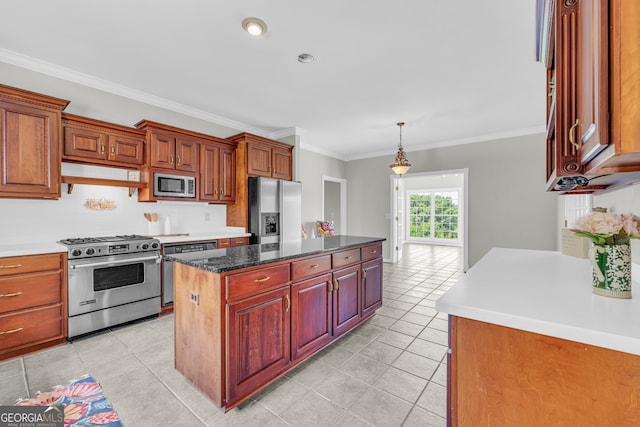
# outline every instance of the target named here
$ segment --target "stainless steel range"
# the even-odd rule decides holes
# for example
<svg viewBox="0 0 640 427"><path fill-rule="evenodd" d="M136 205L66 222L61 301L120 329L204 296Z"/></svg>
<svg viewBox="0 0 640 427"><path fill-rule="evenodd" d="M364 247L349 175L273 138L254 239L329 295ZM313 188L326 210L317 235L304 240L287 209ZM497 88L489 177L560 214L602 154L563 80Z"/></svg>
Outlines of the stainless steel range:
<svg viewBox="0 0 640 427"><path fill-rule="evenodd" d="M160 313L160 242L156 239L138 235L123 235L118 236L65 239L57 242L68 247L68 337L70 338L126 322Z"/></svg>

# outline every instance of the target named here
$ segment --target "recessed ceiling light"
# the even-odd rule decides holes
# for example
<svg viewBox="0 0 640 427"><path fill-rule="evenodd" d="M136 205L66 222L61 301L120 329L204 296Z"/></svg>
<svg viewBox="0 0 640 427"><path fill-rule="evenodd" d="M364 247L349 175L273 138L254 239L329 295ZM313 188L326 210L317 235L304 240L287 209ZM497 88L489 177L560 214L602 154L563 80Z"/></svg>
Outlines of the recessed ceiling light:
<svg viewBox="0 0 640 427"><path fill-rule="evenodd" d="M302 63L309 63L313 61L314 59L313 55L306 53L305 53L298 55L298 56L297 60Z"/></svg>
<svg viewBox="0 0 640 427"><path fill-rule="evenodd" d="M241 24L243 29L253 36L259 36L267 31L267 26L265 22L258 18L252 17L248 17L243 20Z"/></svg>

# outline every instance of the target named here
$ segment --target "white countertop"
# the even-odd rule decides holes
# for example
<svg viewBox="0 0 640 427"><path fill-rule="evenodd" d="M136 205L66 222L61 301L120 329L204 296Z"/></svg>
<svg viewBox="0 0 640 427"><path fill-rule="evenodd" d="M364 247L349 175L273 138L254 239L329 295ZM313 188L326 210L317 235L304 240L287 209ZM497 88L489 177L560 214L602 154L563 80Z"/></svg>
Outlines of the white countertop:
<svg viewBox="0 0 640 427"><path fill-rule="evenodd" d="M439 311L457 316L625 352L640 355L640 283L635 280L632 284L633 299L621 299L599 296L592 293L591 265L589 260L563 255L559 252L493 248L435 303Z"/></svg>
<svg viewBox="0 0 640 427"><path fill-rule="evenodd" d="M13 244L4 244L0 245L0 257L8 257L52 253L67 252L67 247L54 242L46 241L44 242L21 243Z"/></svg>

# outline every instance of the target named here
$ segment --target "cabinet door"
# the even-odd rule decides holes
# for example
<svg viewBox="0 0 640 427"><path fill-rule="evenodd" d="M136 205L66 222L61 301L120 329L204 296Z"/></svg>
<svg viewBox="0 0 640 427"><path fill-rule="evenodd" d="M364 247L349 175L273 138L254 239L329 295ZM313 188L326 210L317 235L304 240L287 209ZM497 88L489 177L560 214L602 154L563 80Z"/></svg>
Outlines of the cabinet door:
<svg viewBox="0 0 640 427"><path fill-rule="evenodd" d="M198 172L198 159L199 143L195 142L195 141L177 138L175 146L175 169L183 171L194 172Z"/></svg>
<svg viewBox="0 0 640 427"><path fill-rule="evenodd" d="M220 190L220 200L226 202L234 202L236 199L236 149L229 147L220 147L220 168L219 172Z"/></svg>
<svg viewBox="0 0 640 427"><path fill-rule="evenodd" d="M333 334L337 336L349 330L360 321L360 265L351 267L340 270L333 273L333 282L334 286L333 299Z"/></svg>
<svg viewBox="0 0 640 427"><path fill-rule="evenodd" d="M219 164L220 166L220 149L216 146L208 144L202 144L200 151L200 199L208 201L218 201L220 198L219 190L220 186L219 180L220 172Z"/></svg>
<svg viewBox="0 0 640 427"><path fill-rule="evenodd" d="M272 161L273 169L272 174L273 178L283 179L288 180L292 180L292 155L291 151L285 149L273 148L272 151Z"/></svg>
<svg viewBox="0 0 640 427"><path fill-rule="evenodd" d="M152 133L150 137L150 166L153 167L168 169L175 169L175 138L171 137L172 136L156 133Z"/></svg>
<svg viewBox="0 0 640 427"><path fill-rule="evenodd" d="M365 317L371 314L382 305L382 259L380 258L362 264L362 317Z"/></svg>
<svg viewBox="0 0 640 427"><path fill-rule="evenodd" d="M332 275L326 274L321 276L292 285L292 304L291 308L292 318L291 332L292 350L292 356L294 360L305 356L328 344L332 337Z"/></svg>
<svg viewBox="0 0 640 427"><path fill-rule="evenodd" d="M283 370L290 362L290 287L286 286L263 294L248 298L232 304L227 304L227 341L228 345L226 361L227 387L227 402L231 402L260 386Z"/></svg>
<svg viewBox="0 0 640 427"><path fill-rule="evenodd" d="M143 154L144 144L144 140L118 135L109 135L108 140L109 151L108 156L108 160L115 162L136 165L142 165L144 159Z"/></svg>
<svg viewBox="0 0 640 427"><path fill-rule="evenodd" d="M60 198L60 115L53 112L11 103L0 102L0 195L10 197L51 198Z"/></svg>
<svg viewBox="0 0 640 427"><path fill-rule="evenodd" d="M63 152L64 156L78 157L103 160L107 158L107 134L95 130L70 127L64 127L64 133Z"/></svg>
<svg viewBox="0 0 640 427"><path fill-rule="evenodd" d="M608 51L608 18L607 3L600 0L581 0L578 12L577 58L578 62L576 69L577 95L577 113L578 125L575 130L574 140L580 145L580 161L584 165L605 148L609 142L608 133L608 64L609 60Z"/></svg>
<svg viewBox="0 0 640 427"><path fill-rule="evenodd" d="M250 142L247 146L247 175L270 177L272 176L271 171L272 166L271 163L271 147L261 144Z"/></svg>

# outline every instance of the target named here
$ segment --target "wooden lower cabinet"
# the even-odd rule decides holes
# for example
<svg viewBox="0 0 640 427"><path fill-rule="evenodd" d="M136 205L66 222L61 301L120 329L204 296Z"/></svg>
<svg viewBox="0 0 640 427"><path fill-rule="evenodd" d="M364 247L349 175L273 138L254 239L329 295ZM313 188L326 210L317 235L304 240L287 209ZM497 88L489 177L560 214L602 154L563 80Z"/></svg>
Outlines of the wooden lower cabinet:
<svg viewBox="0 0 640 427"><path fill-rule="evenodd" d="M332 328L332 294L333 286L331 272L318 277L293 284L291 293L292 303L292 328L293 332L291 337L292 345L292 356L294 360L310 355L326 345L333 339Z"/></svg>
<svg viewBox="0 0 640 427"><path fill-rule="evenodd" d="M350 267L340 270L333 273L333 282L334 286L333 297L333 329L335 336L340 335L348 331L360 322L360 297L361 293L360 270L360 265Z"/></svg>
<svg viewBox="0 0 640 427"><path fill-rule="evenodd" d="M286 286L269 292L244 299L227 305L227 326L228 357L226 359L227 383L227 399L232 402L241 396L246 395L277 374L290 363L290 287Z"/></svg>
<svg viewBox="0 0 640 427"><path fill-rule="evenodd" d="M0 360L11 358L63 342L67 332L67 322L66 253L61 253L0 258Z"/></svg>
<svg viewBox="0 0 640 427"><path fill-rule="evenodd" d="M637 397L640 389L640 356L456 316L449 316L449 339L447 403L448 426L636 426L640 425L640 408Z"/></svg>
<svg viewBox="0 0 640 427"><path fill-rule="evenodd" d="M232 409L329 344L373 315L381 303L382 287L382 259L374 259L361 264L358 248L349 252L335 252L340 260L350 256L354 262L351 266L332 267L332 254L304 257L221 273L215 273L177 262L175 266L175 368L224 411Z"/></svg>

